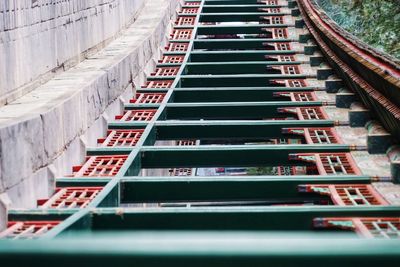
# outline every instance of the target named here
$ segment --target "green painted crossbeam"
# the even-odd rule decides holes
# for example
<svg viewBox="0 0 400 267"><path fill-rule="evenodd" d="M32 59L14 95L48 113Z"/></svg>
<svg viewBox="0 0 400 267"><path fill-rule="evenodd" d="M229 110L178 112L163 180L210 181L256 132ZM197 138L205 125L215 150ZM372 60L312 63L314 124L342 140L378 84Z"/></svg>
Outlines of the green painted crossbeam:
<svg viewBox="0 0 400 267"><path fill-rule="evenodd" d="M260 0L205 0L204 3L204 5L222 5L226 6L231 5L255 5L260 4ZM262 5L266 8L287 7L286 6L288 5L268 5L267 3L264 5ZM202 2L200 1L193 1L196 2Z"/></svg>
<svg viewBox="0 0 400 267"><path fill-rule="evenodd" d="M202 15L206 15L212 13L223 13L225 16L225 13L258 13L269 14L270 16L270 13L265 13L265 11L266 5L259 4L257 5L252 4L240 5L227 5L229 4L221 5L210 5L204 4L202 10ZM274 13L278 16L282 14L288 14L286 13ZM278 8L275 5L274 8Z"/></svg>
<svg viewBox="0 0 400 267"><path fill-rule="evenodd" d="M230 120L259 119L270 119L290 116L296 118L296 114L286 113L280 110L280 108L301 107L313 107L325 105L325 103L321 101L298 102L286 101L278 101L274 102L222 102L216 103L212 102L206 103L168 103L160 119L169 120L187 120L191 119L218 120L226 119ZM150 105L142 105L126 104L125 107L127 110L132 109L151 107Z"/></svg>
<svg viewBox="0 0 400 267"><path fill-rule="evenodd" d="M157 140L169 140L192 139L199 139L203 140L208 139L224 139L228 140L233 139L252 139L267 140L271 138L278 138L291 137L284 134L282 129L289 128L328 127L334 127L334 121L324 120L311 120L305 121L285 120L283 121L185 121L187 122L162 121L156 122L154 130L155 129Z"/></svg>
<svg viewBox="0 0 400 267"><path fill-rule="evenodd" d="M276 87L276 84L272 81L279 79L283 80L288 79L297 79L316 78L316 75L298 74L291 75L281 74L240 74L230 75L227 74L223 75L182 75L180 78L178 87L184 87L182 88L191 87L253 87L268 86L272 86ZM151 81L152 80L160 80L166 77L152 77Z"/></svg>
<svg viewBox="0 0 400 267"><path fill-rule="evenodd" d="M347 145L226 145L222 146L208 145L203 146L173 147L163 146L143 147L141 150L141 168L201 167L248 167L310 165L308 163L290 160L289 155L299 153L328 153L351 152L351 146ZM102 149L91 151L99 154Z"/></svg>
<svg viewBox="0 0 400 267"><path fill-rule="evenodd" d="M146 146L141 148L138 152L138 156L135 158L136 164L140 164L141 168L164 168L187 167L248 167L308 165L311 163L294 161L290 159L289 155L300 153L332 153L349 152L353 149L351 145L341 145L331 144L329 145L231 145L217 146L213 145L193 146ZM135 149L127 147L110 148L104 147L97 148L87 148L87 155L117 155L128 154ZM130 168L137 168L133 164Z"/></svg>
<svg viewBox="0 0 400 267"><path fill-rule="evenodd" d="M310 87L236 87L224 87L220 88L180 88L173 91L170 102L178 103L193 102L195 103L200 102L239 102L271 101L275 101L278 99L274 95L275 93L284 92L308 92L316 90L322 90L322 88ZM167 92L167 90L164 91L151 89L152 90L141 90L138 92Z"/></svg>
<svg viewBox="0 0 400 267"><path fill-rule="evenodd" d="M234 22L259 22L263 17L280 16L291 15L291 13L273 13L257 12L253 13L249 12L248 13L244 12L238 12L234 13L202 13L200 16L200 22Z"/></svg>
<svg viewBox="0 0 400 267"><path fill-rule="evenodd" d="M299 127L334 127L336 122L332 120L306 120L302 121L292 120L247 120L243 121L239 120L206 120L208 121L200 120L186 120L184 121L158 121L151 123L155 126L154 131L157 131L157 136L163 139L168 139L176 137L181 137L185 134L192 138L216 138L221 136L225 136L228 138L234 138L242 136L254 137L259 136L267 137L271 134L274 135L278 135L282 128ZM115 121L108 124L109 129L142 129L150 124L147 122L123 122ZM262 131L259 133L254 131Z"/></svg>
<svg viewBox="0 0 400 267"><path fill-rule="evenodd" d="M87 234L83 233L77 233L67 238L49 240L29 241L22 243L11 241L4 241L0 243L0 260L4 266L12 267L31 266L49 267L60 266L80 266L83 262L86 267L111 266L116 267L134 266L139 267L185 267L189 266L196 267L262 267L269 266L290 267L297 266L318 267L322 266L327 267L348 267L361 266L365 267L390 266L400 261L400 244L399 240L371 239L358 239L351 232L347 235L327 234L314 234L279 232L275 233L261 232L232 232L228 231L220 232L195 232L169 231L167 232L131 232Z"/></svg>
<svg viewBox="0 0 400 267"><path fill-rule="evenodd" d="M278 66L295 65L299 65L303 62L252 62L246 61L248 62L212 62L194 63L190 63L186 64L184 68L183 75L194 75L211 74L215 75L234 74L263 74L274 73L281 74L282 70Z"/></svg>
<svg viewBox="0 0 400 267"><path fill-rule="evenodd" d="M301 184L349 184L354 183L363 184L367 184L371 182L371 178L366 176L291 176L245 176L223 177L125 177L121 182L121 199L122 203L167 202L180 201L184 202L203 201L264 201L269 201L270 203L290 201L303 201L311 198L309 194L298 193L297 187Z"/></svg>
<svg viewBox="0 0 400 267"><path fill-rule="evenodd" d="M264 34L268 31L272 31L273 29L282 28L294 27L294 24L261 24L257 25L204 25L200 25L197 29L197 35L212 35L233 34ZM180 27L174 27L178 29L186 27L182 26Z"/></svg>
<svg viewBox="0 0 400 267"><path fill-rule="evenodd" d="M289 50L238 50L234 51L192 51L189 56L189 62L216 62L239 61L261 61L266 62L264 61L271 62L273 59L269 57L272 57L279 55L295 55L299 51Z"/></svg>
<svg viewBox="0 0 400 267"><path fill-rule="evenodd" d="M92 229L97 230L201 230L251 230L255 231L259 230L278 231L308 231L312 230L312 222L314 218L323 217L355 217L359 216L370 217L397 217L400 211L400 206L350 206L346 207L334 206L299 206L295 207L291 206L281 207L277 206L275 207L223 207L169 208L155 208L119 209L117 213L115 209L99 209L93 212L92 223Z"/></svg>
<svg viewBox="0 0 400 267"><path fill-rule="evenodd" d="M248 38L250 39L198 39L194 40L193 47L195 50L204 49L223 49L228 50L237 49L244 50L261 49L268 50L268 45L272 45L275 43L279 43L292 42L297 40L289 39L274 39L270 38L258 39L254 39ZM272 50L276 50L272 47L271 48ZM181 42L183 41L178 41Z"/></svg>

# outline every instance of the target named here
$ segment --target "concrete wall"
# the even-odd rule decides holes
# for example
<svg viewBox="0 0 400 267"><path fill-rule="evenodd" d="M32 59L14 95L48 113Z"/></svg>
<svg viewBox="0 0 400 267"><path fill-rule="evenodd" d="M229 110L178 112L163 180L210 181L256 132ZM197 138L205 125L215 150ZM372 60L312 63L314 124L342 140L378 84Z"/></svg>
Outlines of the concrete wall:
<svg viewBox="0 0 400 267"><path fill-rule="evenodd" d="M87 53L105 45L112 38L125 26L131 23L144 4L144 0L40 0L0 0L0 105L9 102L26 93L51 78L58 69L64 70L84 58Z"/></svg>
<svg viewBox="0 0 400 267"><path fill-rule="evenodd" d="M47 197L53 192L55 178L71 173L71 166L82 164L86 147L95 145L97 138L104 137L106 129L106 121L121 112L123 105L138 87L144 83L146 75L152 71L167 40L167 35L171 27L179 0L152 0L146 2L134 22L104 49L93 55L89 56L82 62L52 79L9 104L0 108L0 201L6 203L9 208L35 207L37 199ZM2 206L0 202L0 225L5 218L4 211L1 215Z"/></svg>

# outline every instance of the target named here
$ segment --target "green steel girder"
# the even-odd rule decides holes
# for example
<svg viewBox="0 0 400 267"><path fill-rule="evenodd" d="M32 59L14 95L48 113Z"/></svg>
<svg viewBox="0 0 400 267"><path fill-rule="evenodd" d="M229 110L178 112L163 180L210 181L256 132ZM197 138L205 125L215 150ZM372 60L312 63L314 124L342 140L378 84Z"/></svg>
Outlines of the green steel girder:
<svg viewBox="0 0 400 267"><path fill-rule="evenodd" d="M223 6L232 5L255 5L260 4L260 0L205 0L204 3L204 5L225 5ZM264 7L265 8L272 8L283 7L287 7L287 5L269 5L265 4ZM201 2L199 1L194 1L197 2Z"/></svg>
<svg viewBox="0 0 400 267"><path fill-rule="evenodd" d="M228 4L222 5L209 5L205 4L207 5L203 5L202 13L204 13L201 15L212 13L224 13L222 14L229 13L261 13L265 14L265 13L262 9L266 8L266 5L260 4L256 5L252 4L240 5L226 5ZM283 14L281 13L275 13L278 14ZM276 8L276 6L273 7Z"/></svg>
<svg viewBox="0 0 400 267"><path fill-rule="evenodd" d="M121 182L121 203L132 203L182 201L205 201L218 200L222 201L239 200L262 200L285 201L289 200L300 201L310 198L310 194L306 194L298 193L297 185L304 184L349 184L354 183L363 184L367 184L371 182L371 178L366 176L261 176L210 177L124 177Z"/></svg>
<svg viewBox="0 0 400 267"><path fill-rule="evenodd" d="M319 217L394 217L399 215L400 210L400 206L348 206L344 207L338 206L278 206L274 207L233 207L227 208L223 207L191 208L157 208L137 209L131 208L121 209L98 209L93 212L93 230L195 230L251 230L255 231L259 230L278 231L308 231L312 230L312 219Z"/></svg>
<svg viewBox="0 0 400 267"><path fill-rule="evenodd" d="M294 115L280 112L279 108L300 107L312 107L325 105L320 101L301 102L283 101L277 101L275 102L228 102L212 103L214 102L206 103L168 103L164 111L164 118L167 120L174 120L178 119L182 120L195 119L213 120L224 119L236 120L241 119L267 119L291 116ZM139 108L137 105L127 104L124 108L129 109ZM145 108L145 105L140 106Z"/></svg>
<svg viewBox="0 0 400 267"><path fill-rule="evenodd" d="M155 125L157 140L169 140L192 139L201 139L199 140L210 139L255 139L266 140L272 138L282 138L286 136L281 132L285 128L332 127L334 126L334 121L322 120L305 120L303 121L287 120L281 121L202 121L170 122L157 122Z"/></svg>
<svg viewBox="0 0 400 267"><path fill-rule="evenodd" d="M372 239L360 239L349 233L349 235L292 233L282 232L273 233L259 232L184 232L169 232L99 233L95 235L79 233L72 237L60 239L19 242L7 241L0 241L0 260L4 266L13 267L29 266L54 267L80 266L84 263L85 267L111 266L116 267L134 266L139 267L185 267L189 266L194 267L263 267L268 266L291 267L297 266L318 267L322 266L327 267L348 267L361 266L366 267L391 266L400 260L400 242L396 240Z"/></svg>
<svg viewBox="0 0 400 267"><path fill-rule="evenodd" d="M274 39L269 39L198 39L194 40L194 44L193 48L196 50L203 49L228 49L245 50L262 49L267 50L265 45L270 45L276 43L287 42L291 42L295 40L289 39Z"/></svg>
<svg viewBox="0 0 400 267"><path fill-rule="evenodd" d="M270 28L272 32L272 30L278 28L283 28L294 27L294 25L286 24L278 24L274 25L266 24L262 24L258 25L241 25L237 26L227 25L200 25L197 30L197 35L210 35L233 34L265 34ZM180 27L174 27L179 28Z"/></svg>
<svg viewBox="0 0 400 267"><path fill-rule="evenodd" d="M66 178L57 178L56 181L56 187L61 187L80 186L104 186L111 181L115 177L97 177L93 178L89 177L70 177Z"/></svg>
<svg viewBox="0 0 400 267"><path fill-rule="evenodd" d="M79 209L65 209L61 210L53 209L48 209L44 210L40 209L30 209L26 210L9 210L8 213L8 217L10 221L29 220L45 221L48 220L64 220L71 216L79 211Z"/></svg>
<svg viewBox="0 0 400 267"><path fill-rule="evenodd" d="M180 81L179 87L185 88L190 87L253 87L272 86L276 87L276 84L273 83L273 80L282 79L280 80L291 79L298 79L315 78L315 75L298 74L294 75L276 74L267 74L263 75L259 74L236 74L234 75L184 75L180 77ZM161 78L153 76L151 80L161 79Z"/></svg>
<svg viewBox="0 0 400 267"><path fill-rule="evenodd" d="M244 12L238 13L240 12L235 12L237 13L204 13L200 15L200 22L256 22L260 21L260 19L264 17L275 16L280 16L291 15L291 13L271 13L257 12L253 13L249 12L248 13Z"/></svg>
<svg viewBox="0 0 400 267"><path fill-rule="evenodd" d="M292 65L299 65L303 62L264 62L256 61L254 62L214 62L194 63L190 63L186 64L184 68L183 75L190 75L213 74L218 74L216 75L225 74L257 74L276 73L280 74L282 69L271 69L275 66Z"/></svg>
<svg viewBox="0 0 400 267"><path fill-rule="evenodd" d="M137 129L143 128L152 124L156 126L165 127L171 126L172 127L176 127L178 128L170 129L163 129L164 132L168 130L168 136L180 136L174 129L179 130L185 131L191 129L187 134L194 136L197 134L190 132L192 127L198 128L196 127L204 126L204 132L208 126L210 130L211 129L219 125L222 125L222 127L228 127L235 126L239 128L243 128L247 126L262 127L267 127L271 126L271 131L277 131L272 129L276 127L290 127L332 127L335 125L335 121L331 120L319 120L297 121L283 120L285 121L267 120L247 120L243 121L237 120L226 120L220 121L210 120L204 121L196 120L192 121L187 120L183 121L157 121L153 123L143 122L116 122L116 121L108 123L109 129ZM187 129L183 128L186 124L188 127ZM220 135L216 132L217 136Z"/></svg>
<svg viewBox="0 0 400 267"><path fill-rule="evenodd" d="M261 61L266 62L264 61L270 62L276 59L268 58L269 57L279 55L292 55L296 54L296 51L290 50L248 50L244 51L192 51L189 56L189 62L211 62L244 61Z"/></svg>
<svg viewBox="0 0 400 267"><path fill-rule="evenodd" d="M149 146L141 148L141 164L142 168L159 168L192 167L252 167L275 166L283 166L302 165L297 161L293 161L289 159L289 154L304 153L329 153L350 152L352 146L346 145L227 145L221 146L207 145L201 146L189 146L185 147L175 146ZM107 151L107 149L93 149L91 153L99 153L102 151ZM302 164L307 166L307 163Z"/></svg>
<svg viewBox="0 0 400 267"><path fill-rule="evenodd" d="M243 102L266 101L272 101L283 100L274 96L274 93L283 92L306 92L313 91L317 88L311 87L277 87L273 88L269 87L247 87L243 88L233 87L231 88L181 88L174 90L170 102L179 103L184 103L191 102L195 103L202 102L236 102L240 101ZM139 91L143 93L143 90Z"/></svg>

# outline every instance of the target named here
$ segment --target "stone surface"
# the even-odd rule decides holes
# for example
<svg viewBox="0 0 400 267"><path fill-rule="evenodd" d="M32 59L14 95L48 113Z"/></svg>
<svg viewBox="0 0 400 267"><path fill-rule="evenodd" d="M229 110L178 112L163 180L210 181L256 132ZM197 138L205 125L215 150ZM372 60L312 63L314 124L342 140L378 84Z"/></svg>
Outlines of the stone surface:
<svg viewBox="0 0 400 267"><path fill-rule="evenodd" d="M82 60L88 55L103 47L116 36L119 31L133 21L143 6L145 0L93 0L89 1L75 0L66 0L57 2L24 0L20 1L3 0L0 6L0 42L0 98L0 104L11 101L31 90L36 86L50 79L58 69L64 70Z"/></svg>
<svg viewBox="0 0 400 267"><path fill-rule="evenodd" d="M145 73L153 68L163 46L178 4L179 0L154 0L145 2L134 23L120 33L118 37L102 50L66 71L58 74L49 81L7 105L0 108L0 193L7 193L11 201L10 208L33 207L37 199L47 197L54 189L54 178L71 173L71 166L82 163L86 145L94 145L97 138L104 136L106 118L111 118L122 111L122 101L126 101L132 94L135 88L131 85L139 86L144 83ZM138 0L120 1L100 1L102 3L114 2L112 3L134 2L139 5ZM94 3L99 1L84 1Z"/></svg>
<svg viewBox="0 0 400 267"><path fill-rule="evenodd" d="M7 216L6 218L7 211L10 205L10 201L11 202L7 194L5 193L1 194L0 195L0 232L6 228L7 224Z"/></svg>

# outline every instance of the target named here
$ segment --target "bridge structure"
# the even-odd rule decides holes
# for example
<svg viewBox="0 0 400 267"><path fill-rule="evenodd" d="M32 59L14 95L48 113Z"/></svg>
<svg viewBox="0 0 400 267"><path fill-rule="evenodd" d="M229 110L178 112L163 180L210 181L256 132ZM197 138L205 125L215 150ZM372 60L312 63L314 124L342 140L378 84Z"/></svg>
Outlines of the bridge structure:
<svg viewBox="0 0 400 267"><path fill-rule="evenodd" d="M8 211L8 228L1 233L0 258L7 266L68 265L84 261L87 266L103 264L149 266L187 266L188 262L195 266L264 266L269 263L284 266L317 265L336 266L391 264L400 259L400 196L399 149L396 145L399 138L399 102L400 76L399 66L389 58L367 47L344 32L329 20L311 0L294 1L274 0L185 0L179 9L166 46L153 72L124 106L124 111L108 121L108 131L98 142L98 147L88 147L85 163L73 168L70 174L56 179L56 188L51 198L38 200L37 208ZM7 239L26 239L11 242Z"/></svg>

